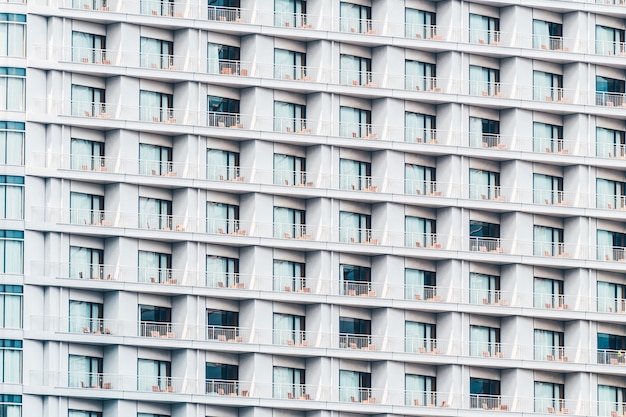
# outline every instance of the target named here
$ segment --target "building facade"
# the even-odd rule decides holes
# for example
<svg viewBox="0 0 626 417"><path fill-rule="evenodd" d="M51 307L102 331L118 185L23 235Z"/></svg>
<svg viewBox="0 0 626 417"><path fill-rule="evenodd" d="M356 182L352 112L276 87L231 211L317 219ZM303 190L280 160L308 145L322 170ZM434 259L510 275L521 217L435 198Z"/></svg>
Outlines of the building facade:
<svg viewBox="0 0 626 417"><path fill-rule="evenodd" d="M621 417L626 415L626 6L623 0L439 0L42 0L0 0L0 258L0 417L246 417L469 416L481 412Z"/></svg>

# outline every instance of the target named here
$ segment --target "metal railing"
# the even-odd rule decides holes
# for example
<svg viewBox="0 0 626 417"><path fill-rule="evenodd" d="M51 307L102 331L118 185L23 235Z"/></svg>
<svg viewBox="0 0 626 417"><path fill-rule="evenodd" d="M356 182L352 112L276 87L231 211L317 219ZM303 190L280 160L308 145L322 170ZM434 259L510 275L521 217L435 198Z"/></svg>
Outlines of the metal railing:
<svg viewBox="0 0 626 417"><path fill-rule="evenodd" d="M469 247L470 251L484 252L493 253L504 253L504 249L502 245L501 239L497 237L469 237Z"/></svg>
<svg viewBox="0 0 626 417"><path fill-rule="evenodd" d="M347 349L370 350L377 350L376 344L375 344L371 335L357 334L339 334L339 348ZM380 349L380 346L377 347Z"/></svg>

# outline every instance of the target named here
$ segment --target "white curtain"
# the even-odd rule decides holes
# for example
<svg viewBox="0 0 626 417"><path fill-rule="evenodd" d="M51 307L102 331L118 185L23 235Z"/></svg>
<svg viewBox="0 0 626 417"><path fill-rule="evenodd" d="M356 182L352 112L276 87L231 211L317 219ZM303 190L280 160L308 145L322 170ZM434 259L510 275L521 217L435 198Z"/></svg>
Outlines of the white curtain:
<svg viewBox="0 0 626 417"><path fill-rule="evenodd" d="M558 305L558 300L554 299L560 294L556 294L554 290L556 285L558 289L558 284L554 280L543 278L534 278L534 308L544 308L548 302L552 308Z"/></svg>
<svg viewBox="0 0 626 417"><path fill-rule="evenodd" d="M4 97L4 100L0 102L0 110L15 111L24 111L25 105L25 79L14 76L5 76L0 76L0 97Z"/></svg>
<svg viewBox="0 0 626 417"><path fill-rule="evenodd" d="M20 294L6 292L8 293L0 294L0 328L13 329L18 329L22 327L22 295Z"/></svg>
<svg viewBox="0 0 626 417"><path fill-rule="evenodd" d="M22 351L21 347L11 347L5 346L4 348L0 347L0 382L12 384L20 384L22 381Z"/></svg>
<svg viewBox="0 0 626 417"><path fill-rule="evenodd" d="M23 186L11 185L5 184L7 185L0 185L0 215L6 219L13 219L18 220L23 219L23 204L24 200L23 193Z"/></svg>
<svg viewBox="0 0 626 417"><path fill-rule="evenodd" d="M4 267L3 272L10 274L23 274L23 240L19 240L3 239L0 248L0 266Z"/></svg>
<svg viewBox="0 0 626 417"><path fill-rule="evenodd" d="M538 49L550 49L550 30L549 23L545 21L537 20L533 20L533 48ZM545 46L545 48L541 47Z"/></svg>
<svg viewBox="0 0 626 417"><path fill-rule="evenodd" d="M340 397L340 401L345 402L350 402L353 397L356 401L360 402L360 373L354 371L340 370L339 377Z"/></svg>
<svg viewBox="0 0 626 417"><path fill-rule="evenodd" d="M610 231L602 230L597 230L597 259L602 260L615 260L620 259L614 255L613 251L614 249L613 243L614 239L614 233Z"/></svg>
<svg viewBox="0 0 626 417"><path fill-rule="evenodd" d="M2 131L0 129L0 163L11 165L23 165L24 133L19 131L12 131L8 130Z"/></svg>
<svg viewBox="0 0 626 417"><path fill-rule="evenodd" d="M546 252L550 256L554 254L554 247L557 242L553 242L553 229L550 227L540 226L534 225L534 256L545 256Z"/></svg>

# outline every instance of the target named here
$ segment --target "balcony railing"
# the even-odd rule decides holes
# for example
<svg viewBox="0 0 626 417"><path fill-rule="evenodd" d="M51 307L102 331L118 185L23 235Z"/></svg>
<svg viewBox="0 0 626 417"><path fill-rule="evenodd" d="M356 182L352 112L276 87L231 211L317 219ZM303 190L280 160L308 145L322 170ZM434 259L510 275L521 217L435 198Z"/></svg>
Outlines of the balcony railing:
<svg viewBox="0 0 626 417"><path fill-rule="evenodd" d="M380 350L381 346L377 346L373 339L372 335L356 334L339 334L339 348L348 349L369 350L374 351L378 349Z"/></svg>
<svg viewBox="0 0 626 417"><path fill-rule="evenodd" d="M469 28L469 39L470 43L484 45L488 45L499 46L501 39L501 31L489 30L475 29Z"/></svg>
<svg viewBox="0 0 626 417"><path fill-rule="evenodd" d="M511 305L512 296L513 294L509 292L504 292L500 290L490 289L481 289L469 288L469 300L470 304L488 305L495 306L507 306Z"/></svg>
<svg viewBox="0 0 626 417"><path fill-rule="evenodd" d="M343 137L363 139L381 139L381 126L375 126L369 123L361 123L343 122L339 122L339 136Z"/></svg>
<svg viewBox="0 0 626 417"><path fill-rule="evenodd" d="M626 56L626 43L621 41L609 41L595 40L595 54L599 55L603 55Z"/></svg>
<svg viewBox="0 0 626 417"><path fill-rule="evenodd" d="M625 101L626 94L617 92L596 92L596 100L595 104L599 106L616 107L626 107L626 99Z"/></svg>
<svg viewBox="0 0 626 417"><path fill-rule="evenodd" d="M375 297L380 296L380 292L375 291L375 284L371 282L356 281L346 280L341 280L339 283L339 295L355 296L366 297Z"/></svg>
<svg viewBox="0 0 626 417"><path fill-rule="evenodd" d="M301 400L321 400L327 396L322 393L323 388L316 385L296 384L289 384L273 383L272 397L276 399Z"/></svg>
<svg viewBox="0 0 626 417"><path fill-rule="evenodd" d="M435 355L444 354L450 354L446 348L449 346L449 341L428 338L408 337L408 335L405 339L405 352L410 353L431 354Z"/></svg>
<svg viewBox="0 0 626 417"><path fill-rule="evenodd" d="M166 338L168 339L181 338L182 334L182 326L178 326L171 323L165 322L159 322L141 321L138 326L138 336L157 338Z"/></svg>
<svg viewBox="0 0 626 417"><path fill-rule="evenodd" d="M477 341L469 341L469 356L477 357L490 358L513 358L513 348L517 348L517 345L513 346L506 346L508 352L504 351L505 346L499 342Z"/></svg>
<svg viewBox="0 0 626 417"><path fill-rule="evenodd" d="M500 411L507 411L512 410L513 403L512 398L504 397L499 395L477 394L470 394L470 401L469 408L474 409L478 409Z"/></svg>
<svg viewBox="0 0 626 417"><path fill-rule="evenodd" d="M469 198L472 199L482 200L503 201L507 201L507 196L503 193L503 189L499 186L495 185L485 185L469 184Z"/></svg>
<svg viewBox="0 0 626 417"><path fill-rule="evenodd" d="M233 76L249 76L253 74L252 67L250 63L237 60L216 59L207 59L207 71L209 74L213 74Z"/></svg>
<svg viewBox="0 0 626 417"><path fill-rule="evenodd" d="M567 348L563 346L556 346L534 345L534 360L546 361L555 362L569 362L571 357L572 361L576 357L569 355L570 351L575 354L575 349Z"/></svg>
<svg viewBox="0 0 626 417"><path fill-rule="evenodd" d="M273 344L280 345L294 346L301 347L307 347L311 346L311 340L312 338L309 334L308 336L306 331L302 330L282 329L273 329Z"/></svg>
<svg viewBox="0 0 626 417"><path fill-rule="evenodd" d="M307 128L307 120L304 118L280 118L276 117L274 120L274 131L277 132L289 133L304 134L309 135L313 133L312 129Z"/></svg>
<svg viewBox="0 0 626 417"><path fill-rule="evenodd" d="M249 384L241 382L242 381L232 380L211 379L206 381L205 387L205 392L208 394L212 394L232 396L239 396L246 397L250 396Z"/></svg>
<svg viewBox="0 0 626 417"><path fill-rule="evenodd" d="M441 294L441 289L435 286L421 285L413 285L407 284L405 287L405 299L412 299L420 301L425 301L440 302L444 300Z"/></svg>
<svg viewBox="0 0 626 417"><path fill-rule="evenodd" d="M626 313L626 299L621 298L617 297L597 297L597 311L603 313L619 313L621 314Z"/></svg>
<svg viewBox="0 0 626 417"><path fill-rule="evenodd" d="M597 349L597 364L615 365L619 365L623 366L626 365L626 350L601 349Z"/></svg>
<svg viewBox="0 0 626 417"><path fill-rule="evenodd" d="M504 249L501 242L500 238L496 237L470 237L469 244L470 251L484 252L493 253L504 253Z"/></svg>
<svg viewBox="0 0 626 417"><path fill-rule="evenodd" d="M343 387L339 386L339 402L350 402L355 403L370 404L381 403L382 397L382 392L370 388L352 387Z"/></svg>
<svg viewBox="0 0 626 417"><path fill-rule="evenodd" d="M559 36L533 35L533 48L536 49L546 50L553 51L562 51L566 52L570 49L564 46L564 38Z"/></svg>

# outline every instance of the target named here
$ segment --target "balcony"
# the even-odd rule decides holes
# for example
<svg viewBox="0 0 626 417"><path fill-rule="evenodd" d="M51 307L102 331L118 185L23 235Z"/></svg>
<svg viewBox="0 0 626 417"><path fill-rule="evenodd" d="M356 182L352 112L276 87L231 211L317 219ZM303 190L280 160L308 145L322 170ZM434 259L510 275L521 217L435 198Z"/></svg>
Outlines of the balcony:
<svg viewBox="0 0 626 417"><path fill-rule="evenodd" d="M416 285L406 284L405 287L405 299L412 300L435 302L441 302L444 298L440 293L445 292L446 289L434 286L424 285Z"/></svg>
<svg viewBox="0 0 626 417"><path fill-rule="evenodd" d="M576 90L571 90L560 87L533 86L533 100L540 101L551 102L569 104L573 102L577 102L580 100L574 100L578 95Z"/></svg>
<svg viewBox="0 0 626 417"><path fill-rule="evenodd" d="M184 56L177 56L169 54L160 54L141 52L140 55L140 66L143 68L167 70L174 71L178 71L183 68L187 71L197 71L197 68L191 68L185 64L187 58Z"/></svg>
<svg viewBox="0 0 626 417"><path fill-rule="evenodd" d="M614 107L625 108L626 106L625 93L613 92L596 92L595 95L596 99L595 104L599 106Z"/></svg>
<svg viewBox="0 0 626 417"><path fill-rule="evenodd" d="M346 280L341 280L339 283L339 290L338 294L347 296L368 297L374 297L380 296L380 290L378 293L376 290L379 285L371 282L358 281Z"/></svg>
<svg viewBox="0 0 626 417"><path fill-rule="evenodd" d="M412 232L405 232L404 235L405 247L417 248L438 249L443 249L445 246L441 243L450 239L450 236L441 234L428 233Z"/></svg>
<svg viewBox="0 0 626 417"><path fill-rule="evenodd" d="M413 337L406 336L404 342L405 348L405 352L410 353L414 353L434 355L441 355L439 354L449 355L453 354L452 342L445 340L427 338Z"/></svg>
<svg viewBox="0 0 626 417"><path fill-rule="evenodd" d="M533 48L542 50L553 51L557 51L568 52L570 47L564 46L566 44L564 38L560 36L532 35L532 39L533 43Z"/></svg>
<svg viewBox="0 0 626 417"><path fill-rule="evenodd" d="M98 48L91 48L71 47L69 52L71 55L71 60L76 63L91 64L114 65L123 65L118 58L118 52L116 51ZM39 47L43 49L43 46Z"/></svg>
<svg viewBox="0 0 626 417"><path fill-rule="evenodd" d="M598 260L612 261L621 262L626 262L626 247L608 246L597 246L597 254Z"/></svg>
<svg viewBox="0 0 626 417"><path fill-rule="evenodd" d="M244 9L232 7L214 6L208 6L208 20L211 21L225 22L244 23L253 23L253 11L251 10Z"/></svg>
<svg viewBox="0 0 626 417"><path fill-rule="evenodd" d="M626 196L622 195L597 194L596 194L597 202L597 208L613 210L626 210Z"/></svg>
<svg viewBox="0 0 626 417"><path fill-rule="evenodd" d="M607 41L595 40L595 55L621 56L620 57L626 56L626 43L619 41ZM608 0L611 1L616 1L614 0Z"/></svg>
<svg viewBox="0 0 626 417"><path fill-rule="evenodd" d="M323 393L325 387L321 387L317 385L297 384L287 384L273 383L272 398L276 399L299 400L315 400L319 401L329 397L324 391Z"/></svg>
<svg viewBox="0 0 626 417"><path fill-rule="evenodd" d="M486 200L503 202L507 201L506 193L503 192L505 189L497 185L483 185L469 184L469 198L477 200Z"/></svg>
<svg viewBox="0 0 626 417"><path fill-rule="evenodd" d="M209 59L207 62L207 72L211 74L233 76L240 76L245 77L253 74L253 70L252 64L248 62L244 62L237 60L232 60L220 59L216 61Z"/></svg>
<svg viewBox="0 0 626 417"><path fill-rule="evenodd" d="M470 251L484 252L500 254L505 252L500 238L498 237L470 237L469 244Z"/></svg>
<svg viewBox="0 0 626 417"><path fill-rule="evenodd" d="M511 306L514 294L511 292L507 292L499 290L491 289L479 289L469 288L469 300L470 304L494 306Z"/></svg>
<svg viewBox="0 0 626 417"><path fill-rule="evenodd" d="M621 350L605 349L597 349L597 364L615 365L626 366L626 351Z"/></svg>
<svg viewBox="0 0 626 417"><path fill-rule="evenodd" d="M377 192L380 191L384 192L382 185L386 182L384 178L374 177L366 175L356 175L340 174L339 177L340 189L345 189L355 191Z"/></svg>
<svg viewBox="0 0 626 417"><path fill-rule="evenodd" d="M513 359L517 359L520 352L519 345L505 344L498 342L476 341L469 341L469 356L473 357L492 358L499 359L504 358Z"/></svg>
<svg viewBox="0 0 626 417"><path fill-rule="evenodd" d="M339 22L340 32L363 34L371 35L375 35L379 33L378 26L385 22L375 22L370 19L339 17Z"/></svg>
<svg viewBox="0 0 626 417"><path fill-rule="evenodd" d="M569 310L570 308L578 310L582 309L587 310L587 300L584 300L584 305L581 305L583 300L574 296L558 294L533 293L534 307L537 308L553 309L558 310Z"/></svg>
<svg viewBox="0 0 626 417"><path fill-rule="evenodd" d="M206 380L205 394L213 394L231 396L239 396L246 397L250 396L250 390L249 388L250 384L235 380L228 380L210 379L212 380Z"/></svg>
<svg viewBox="0 0 626 417"><path fill-rule="evenodd" d="M242 115L238 113L218 112L213 112L209 111L207 114L207 126L212 127L224 128L239 129L244 129L245 124L244 123L245 118L242 118Z"/></svg>
<svg viewBox="0 0 626 417"><path fill-rule="evenodd" d="M331 69L317 68L309 66L297 65L273 64L273 78L277 80L297 81L306 82L323 82L325 83L332 82Z"/></svg>
<svg viewBox="0 0 626 417"><path fill-rule="evenodd" d="M382 396L383 392L371 388L353 387L345 387L339 386L339 402L350 402L355 403L370 404L381 403Z"/></svg>
<svg viewBox="0 0 626 417"><path fill-rule="evenodd" d="M550 257L559 258L571 258L570 250L574 248L573 252L578 254L578 251L575 246L567 245L562 242L542 242L534 241L533 246L534 256Z"/></svg>
<svg viewBox="0 0 626 417"><path fill-rule="evenodd" d="M405 405L417 406L433 408L438 407L444 408L449 407L454 408L458 408L458 404L453 399L454 395L448 393L428 391L411 391L407 390L404 394L405 400Z"/></svg>
<svg viewBox="0 0 626 417"><path fill-rule="evenodd" d="M301 135L309 135L313 133L313 131L311 128L307 128L307 120L303 118L282 118L274 117L274 131L277 132L289 133L293 133Z"/></svg>
<svg viewBox="0 0 626 417"><path fill-rule="evenodd" d="M359 334L339 334L339 348L343 349L364 350L373 351L377 350L377 345L375 340L371 335ZM378 349L380 350L382 344L378 344Z"/></svg>
<svg viewBox="0 0 626 417"><path fill-rule="evenodd" d="M568 207L572 205L572 201L576 201L579 194L577 193L566 193L561 190L554 190L535 189L533 192L533 200L534 204L544 205L563 206Z"/></svg>
<svg viewBox="0 0 626 417"><path fill-rule="evenodd" d="M597 312L604 313L617 313L622 314L626 313L626 299L621 298L617 297L597 297Z"/></svg>
<svg viewBox="0 0 626 417"><path fill-rule="evenodd" d="M471 29L470 27L469 32L470 43L482 45L500 46L501 36L501 32L493 30Z"/></svg>
<svg viewBox="0 0 626 417"><path fill-rule="evenodd" d="M518 411L513 409L514 399L511 397L505 397L500 395L478 394L470 394L469 400L469 409L477 409L497 411Z"/></svg>
<svg viewBox="0 0 626 417"><path fill-rule="evenodd" d="M301 347L307 347L311 346L311 339L315 340L312 334L310 334L303 330L293 330L273 329L273 345L281 345ZM319 344L314 344L315 346L319 346Z"/></svg>
<svg viewBox="0 0 626 417"><path fill-rule="evenodd" d="M339 241L345 243L375 245L381 245L381 239L378 237L382 235L382 231L374 230L367 228L355 228L339 227Z"/></svg>
<svg viewBox="0 0 626 417"><path fill-rule="evenodd" d="M382 136L383 126L377 125L373 125L370 123L361 123L343 122L339 122L339 136L357 139L380 139Z"/></svg>

